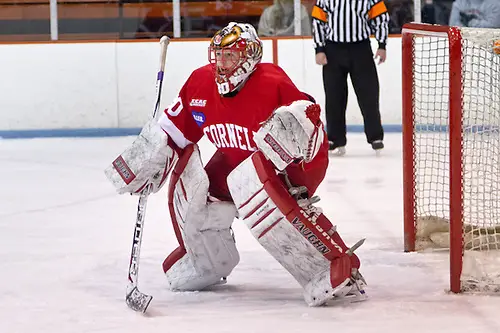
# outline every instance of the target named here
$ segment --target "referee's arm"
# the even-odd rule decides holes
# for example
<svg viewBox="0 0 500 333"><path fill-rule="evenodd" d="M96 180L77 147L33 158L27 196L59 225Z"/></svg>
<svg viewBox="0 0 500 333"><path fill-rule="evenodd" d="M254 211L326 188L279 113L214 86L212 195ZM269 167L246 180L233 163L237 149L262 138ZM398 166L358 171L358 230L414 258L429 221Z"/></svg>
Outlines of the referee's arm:
<svg viewBox="0 0 500 333"><path fill-rule="evenodd" d="M389 22L390 18L386 7L383 0L371 0L371 7L369 11L368 16L369 21L371 30L379 44L379 49L384 49L385 51L389 32Z"/></svg>
<svg viewBox="0 0 500 333"><path fill-rule="evenodd" d="M313 20L312 24L313 30L313 40L316 53L325 52L325 48L326 38L328 26L328 20L327 9L325 0L316 0L316 3L312 10L312 16Z"/></svg>

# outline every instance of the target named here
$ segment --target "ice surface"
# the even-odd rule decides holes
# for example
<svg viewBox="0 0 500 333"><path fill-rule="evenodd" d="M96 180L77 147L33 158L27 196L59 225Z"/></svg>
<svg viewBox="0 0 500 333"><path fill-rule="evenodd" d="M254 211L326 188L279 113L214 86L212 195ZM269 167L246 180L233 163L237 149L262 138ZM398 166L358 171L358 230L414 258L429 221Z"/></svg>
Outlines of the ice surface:
<svg viewBox="0 0 500 333"><path fill-rule="evenodd" d="M303 300L301 287L260 246L237 219L233 225L242 260L225 284L204 292L174 293L167 290L161 266L164 257L177 246L168 213L165 189L150 198L147 209L140 268L139 290L154 297L146 316L127 309L124 299L128 264L138 197L117 195L104 176L104 169L134 138L0 140L0 172L2 176L0 198L0 333L75 333L224 332L331 332L338 333L449 332L500 333L500 297L448 294L448 257L446 252L429 254L403 253L401 134L386 134L386 148L378 159L361 134L348 134L347 156L331 159L327 175L318 192L322 199L319 204L335 224L347 243L351 244L366 236L368 241L357 251L362 261L362 272L368 283L366 302L310 309ZM204 143L205 159L214 150Z"/></svg>

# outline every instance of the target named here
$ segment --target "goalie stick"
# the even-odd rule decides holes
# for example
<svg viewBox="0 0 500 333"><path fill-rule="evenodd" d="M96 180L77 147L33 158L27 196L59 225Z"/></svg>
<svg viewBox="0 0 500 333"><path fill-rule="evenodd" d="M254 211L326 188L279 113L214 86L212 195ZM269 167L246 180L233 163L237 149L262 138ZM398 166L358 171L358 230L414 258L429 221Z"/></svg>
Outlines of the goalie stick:
<svg viewBox="0 0 500 333"><path fill-rule="evenodd" d="M139 311L145 313L153 297L140 292L138 288L138 276L140 252L142 241L142 236L145 218L145 212L148 198L151 189L150 184L143 189L140 195L138 202L136 221L134 232L128 275L128 282L125 299L128 307L135 311ZM154 119L157 115L160 104L161 95L163 80L167 48L170 41L169 36L163 36L160 40L160 53L159 70L157 74L156 87L156 100L152 118Z"/></svg>

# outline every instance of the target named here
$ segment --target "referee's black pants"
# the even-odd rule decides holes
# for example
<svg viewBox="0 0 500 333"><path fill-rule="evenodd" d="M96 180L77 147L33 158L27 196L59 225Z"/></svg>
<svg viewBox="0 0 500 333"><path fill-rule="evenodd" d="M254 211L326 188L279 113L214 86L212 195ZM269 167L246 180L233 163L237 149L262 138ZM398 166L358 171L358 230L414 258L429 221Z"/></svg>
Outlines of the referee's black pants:
<svg viewBox="0 0 500 333"><path fill-rule="evenodd" d="M379 84L377 72L369 39L355 43L339 43L327 42L325 49L328 64L323 66L323 78L326 101L326 118L328 139L333 142L335 147L346 145L346 111L348 94L347 75L350 74L352 83L364 121L364 129L368 143L378 140L383 140L383 132L379 107Z"/></svg>

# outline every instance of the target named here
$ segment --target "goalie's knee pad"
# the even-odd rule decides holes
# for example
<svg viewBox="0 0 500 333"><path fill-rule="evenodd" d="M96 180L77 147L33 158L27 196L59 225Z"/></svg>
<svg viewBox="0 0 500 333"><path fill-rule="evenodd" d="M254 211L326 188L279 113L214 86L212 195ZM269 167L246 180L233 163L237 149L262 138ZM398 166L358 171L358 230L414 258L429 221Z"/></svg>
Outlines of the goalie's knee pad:
<svg viewBox="0 0 500 333"><path fill-rule="evenodd" d="M171 290L200 290L218 283L224 278L228 276L239 261L239 256L230 227L236 214L235 205L229 202L207 202L209 182L201 161L197 146L188 146L174 169L169 186L169 209L175 232L180 246L167 257L162 265L170 286Z"/></svg>
<svg viewBox="0 0 500 333"><path fill-rule="evenodd" d="M304 289L304 297L307 303L312 306L318 306L337 296L344 296L349 290L353 268L359 268L359 260L350 256L347 248L331 223L322 214L315 211L301 208L282 183L270 162L265 158L261 152L257 152L240 164L228 177L228 184L239 214L254 236L261 244L299 283Z"/></svg>

